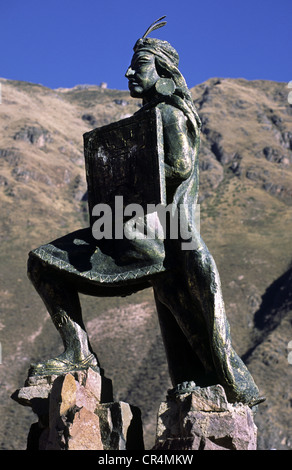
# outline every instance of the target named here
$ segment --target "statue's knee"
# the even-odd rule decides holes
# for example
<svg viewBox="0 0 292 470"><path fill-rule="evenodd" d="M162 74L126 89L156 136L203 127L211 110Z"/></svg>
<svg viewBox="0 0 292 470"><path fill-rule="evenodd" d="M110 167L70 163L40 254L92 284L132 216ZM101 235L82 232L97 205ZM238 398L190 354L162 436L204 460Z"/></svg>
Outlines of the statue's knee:
<svg viewBox="0 0 292 470"><path fill-rule="evenodd" d="M41 269L41 262L36 258L33 255L29 254L29 256L27 264L27 273L28 277L30 280L34 285L38 283L40 279Z"/></svg>

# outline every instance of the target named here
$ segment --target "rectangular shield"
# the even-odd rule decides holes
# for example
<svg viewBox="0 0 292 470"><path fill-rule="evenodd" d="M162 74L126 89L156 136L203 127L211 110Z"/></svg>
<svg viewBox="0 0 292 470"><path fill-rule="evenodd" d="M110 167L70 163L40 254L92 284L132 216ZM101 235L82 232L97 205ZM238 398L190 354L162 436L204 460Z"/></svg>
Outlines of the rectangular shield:
<svg viewBox="0 0 292 470"><path fill-rule="evenodd" d="M92 214L93 207L98 204L108 204L114 212L116 196L123 196L123 206L131 204L139 204L147 214L147 204L166 204L166 198L164 168L163 135L161 115L159 109L153 108L105 126L93 130L84 134L84 148L86 172L88 191L88 201L91 226L95 220Z"/></svg>

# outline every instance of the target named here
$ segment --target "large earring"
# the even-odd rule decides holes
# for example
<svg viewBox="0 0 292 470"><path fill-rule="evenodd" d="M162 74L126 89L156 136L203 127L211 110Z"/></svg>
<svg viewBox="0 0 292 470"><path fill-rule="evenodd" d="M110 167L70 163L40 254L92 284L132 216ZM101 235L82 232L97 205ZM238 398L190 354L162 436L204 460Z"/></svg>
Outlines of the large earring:
<svg viewBox="0 0 292 470"><path fill-rule="evenodd" d="M160 78L156 81L155 86L156 92L161 95L166 96L171 96L174 92L176 87L174 81L170 78Z"/></svg>

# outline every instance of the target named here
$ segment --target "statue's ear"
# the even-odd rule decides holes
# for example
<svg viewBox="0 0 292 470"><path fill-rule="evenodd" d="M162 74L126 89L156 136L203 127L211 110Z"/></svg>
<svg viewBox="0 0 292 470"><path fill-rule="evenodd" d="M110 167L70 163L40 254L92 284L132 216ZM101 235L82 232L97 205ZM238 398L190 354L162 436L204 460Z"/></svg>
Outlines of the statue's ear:
<svg viewBox="0 0 292 470"><path fill-rule="evenodd" d="M167 96L171 96L174 92L176 88L175 82L174 81L171 76L171 74L168 68L166 63L161 59L157 57L155 57L155 62L156 70L160 78L157 81L155 85L156 92L160 95Z"/></svg>
<svg viewBox="0 0 292 470"><path fill-rule="evenodd" d="M156 56L155 57L155 64L156 70L159 76L163 78L171 78L171 74L167 66L166 62Z"/></svg>

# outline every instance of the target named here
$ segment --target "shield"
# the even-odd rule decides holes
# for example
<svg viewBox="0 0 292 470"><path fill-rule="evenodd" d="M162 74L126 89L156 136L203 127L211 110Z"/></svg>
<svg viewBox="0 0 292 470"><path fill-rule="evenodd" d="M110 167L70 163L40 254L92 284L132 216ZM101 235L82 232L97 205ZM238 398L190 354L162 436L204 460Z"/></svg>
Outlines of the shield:
<svg viewBox="0 0 292 470"><path fill-rule="evenodd" d="M157 226L154 206L166 204L166 197L164 172L163 138L162 121L160 111L156 109L150 109L112 124L98 128L84 134L84 147L90 219L90 226L66 235L34 250L32 255L42 260L46 265L54 268L56 273L61 273L82 292L92 295L127 295L149 286L149 280L168 269L169 263L166 259L164 241L160 236L156 236ZM99 205L106 205L111 211L104 216L93 216L91 211ZM139 204L144 212L140 217L134 217L128 207ZM116 197L123 198L122 217L116 207ZM96 230L97 225L101 230Z"/></svg>
<svg viewBox="0 0 292 470"><path fill-rule="evenodd" d="M93 130L84 134L84 148L86 172L88 191L88 202L91 227L96 219L92 214L94 206L101 204L106 204L110 207L114 215L116 196L122 197L123 207L132 204L139 204L147 214L147 204L166 204L166 194L165 187L163 141L162 121L159 109L155 108L144 111L141 111L130 117L119 121Z"/></svg>

